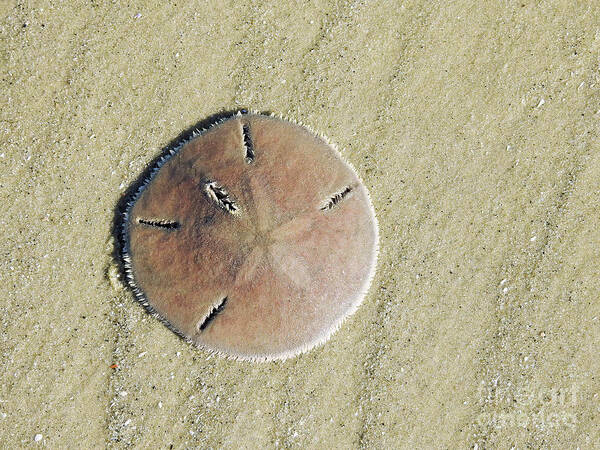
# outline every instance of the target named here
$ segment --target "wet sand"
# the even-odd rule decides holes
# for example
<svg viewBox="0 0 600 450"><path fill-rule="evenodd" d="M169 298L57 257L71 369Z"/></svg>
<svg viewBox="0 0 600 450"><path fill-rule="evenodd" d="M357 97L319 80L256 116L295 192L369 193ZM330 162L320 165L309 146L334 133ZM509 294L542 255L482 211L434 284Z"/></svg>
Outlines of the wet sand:
<svg viewBox="0 0 600 450"><path fill-rule="evenodd" d="M90 448L107 447L222 448L594 448L600 441L600 357L600 226L600 158L598 132L600 113L600 6L589 2L369 2L197 2L161 5L137 1L121 7L100 2L28 3L10 1L0 4L0 82L3 98L0 114L0 188L1 202L0 315L3 329L0 339L0 441L9 447ZM324 346L284 362L255 364L212 357L184 342L143 310L122 282L115 257L114 220L124 193L153 159L176 138L210 116L241 108L280 113L322 132L340 147L370 190L380 224L380 254L377 274L362 306Z"/></svg>

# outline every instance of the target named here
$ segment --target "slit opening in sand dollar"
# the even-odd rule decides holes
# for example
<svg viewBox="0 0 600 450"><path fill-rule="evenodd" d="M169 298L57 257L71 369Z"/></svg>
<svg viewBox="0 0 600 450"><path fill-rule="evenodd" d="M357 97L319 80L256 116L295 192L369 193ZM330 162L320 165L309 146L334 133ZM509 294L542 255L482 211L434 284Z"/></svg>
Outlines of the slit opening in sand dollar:
<svg viewBox="0 0 600 450"><path fill-rule="evenodd" d="M320 209L324 211L332 209L336 206L345 198L352 192L353 188L352 186L346 186L344 189L332 195L329 199L324 202Z"/></svg>
<svg viewBox="0 0 600 450"><path fill-rule="evenodd" d="M244 124L242 127L243 140L245 152L245 159L247 163L252 163L255 158L254 148L250 132L250 128L248 124Z"/></svg>
<svg viewBox="0 0 600 450"><path fill-rule="evenodd" d="M205 183L205 191L210 199L220 208L231 214L235 214L239 212L239 208L232 198L228 194L227 190L214 181L209 181Z"/></svg>
<svg viewBox="0 0 600 450"><path fill-rule="evenodd" d="M137 221L140 224L156 228L160 228L168 230L178 229L180 226L179 222L174 221L158 219L150 219L138 218Z"/></svg>
<svg viewBox="0 0 600 450"><path fill-rule="evenodd" d="M220 302L213 306L211 310L204 319L198 322L197 329L199 332L203 331L217 316L217 315L223 311L227 302L228 297L224 297Z"/></svg>

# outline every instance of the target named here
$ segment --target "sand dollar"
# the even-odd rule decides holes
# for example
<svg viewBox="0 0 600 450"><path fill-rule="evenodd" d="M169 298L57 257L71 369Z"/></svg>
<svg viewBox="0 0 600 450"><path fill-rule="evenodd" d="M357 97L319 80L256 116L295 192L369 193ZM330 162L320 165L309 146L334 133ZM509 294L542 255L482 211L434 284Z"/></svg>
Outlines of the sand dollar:
<svg viewBox="0 0 600 450"><path fill-rule="evenodd" d="M278 118L256 114L238 114L213 126L183 144L164 158L132 198L125 215L123 256L130 283L140 300L159 315L178 333L201 347L238 358L258 360L285 358L306 350L327 339L345 317L354 312L365 294L375 269L378 237L376 220L367 190L354 171L331 145L307 128Z"/></svg>

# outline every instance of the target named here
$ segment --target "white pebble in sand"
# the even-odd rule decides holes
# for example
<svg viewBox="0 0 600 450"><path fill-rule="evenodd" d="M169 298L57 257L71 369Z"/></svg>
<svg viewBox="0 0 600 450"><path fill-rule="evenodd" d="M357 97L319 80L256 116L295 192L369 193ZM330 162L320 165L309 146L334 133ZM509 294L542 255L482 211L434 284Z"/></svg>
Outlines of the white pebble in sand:
<svg viewBox="0 0 600 450"><path fill-rule="evenodd" d="M36 442L40 442L42 440L43 436L42 434L36 434L34 437L34 441Z"/></svg>

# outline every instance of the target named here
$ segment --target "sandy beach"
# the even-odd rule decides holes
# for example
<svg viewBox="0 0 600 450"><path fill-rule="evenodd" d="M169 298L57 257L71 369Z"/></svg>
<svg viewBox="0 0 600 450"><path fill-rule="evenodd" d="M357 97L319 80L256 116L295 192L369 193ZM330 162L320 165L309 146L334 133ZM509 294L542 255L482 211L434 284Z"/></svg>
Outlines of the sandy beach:
<svg viewBox="0 0 600 450"><path fill-rule="evenodd" d="M1 197L0 274L0 448L519 448L598 448L600 444L600 226L600 3L561 1L470 2L412 1L260 1L128 2L6 2L0 3L0 193ZM285 115L326 135L352 164L370 192L379 223L380 251L376 275L362 305L324 345L284 362L251 363L213 356L186 343L145 311L122 280L114 226L125 193L154 159L197 125L240 108Z"/></svg>

